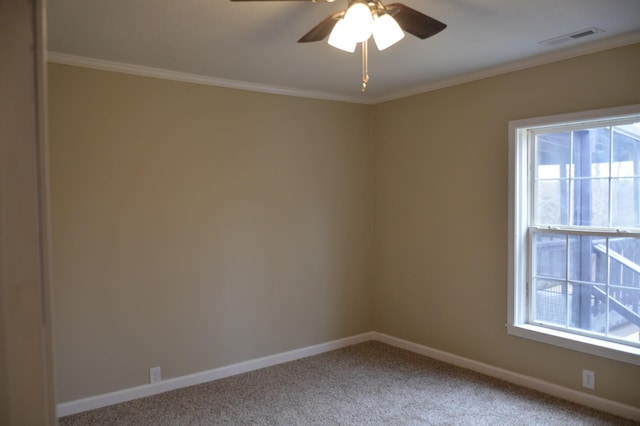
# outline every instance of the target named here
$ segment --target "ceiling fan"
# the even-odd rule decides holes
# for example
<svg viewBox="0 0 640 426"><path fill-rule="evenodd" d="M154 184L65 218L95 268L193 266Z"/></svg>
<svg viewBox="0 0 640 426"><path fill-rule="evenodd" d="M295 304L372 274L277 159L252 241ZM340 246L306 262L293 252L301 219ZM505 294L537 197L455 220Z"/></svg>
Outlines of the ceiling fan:
<svg viewBox="0 0 640 426"><path fill-rule="evenodd" d="M297 43L317 42L329 37L328 43L335 47L348 52L354 52L357 44L362 42L363 67L362 90L364 92L369 79L368 72L368 40L372 35L379 50L384 50L403 38L405 32L413 35L421 39L425 39L434 35L445 29L447 25L401 3L394 3L385 6L380 0L347 0L348 5L347 9L333 13L325 18L299 39ZM335 0L230 0L235 2L260 1L292 1L323 2L330 3Z"/></svg>

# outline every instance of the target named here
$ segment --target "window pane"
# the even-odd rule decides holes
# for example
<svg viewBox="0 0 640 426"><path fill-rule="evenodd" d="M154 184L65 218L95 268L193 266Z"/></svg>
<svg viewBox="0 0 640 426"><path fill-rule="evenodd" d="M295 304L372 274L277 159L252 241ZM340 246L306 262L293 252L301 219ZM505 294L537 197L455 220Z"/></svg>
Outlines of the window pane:
<svg viewBox="0 0 640 426"><path fill-rule="evenodd" d="M534 255L533 261L535 266L535 276L539 278L557 278L566 279L566 246L567 236L541 232L536 232L534 235L533 247Z"/></svg>
<svg viewBox="0 0 640 426"><path fill-rule="evenodd" d="M560 177L560 165L569 165L571 157L571 132L560 132L558 133L539 134L536 138L535 145L536 165L539 173L536 177L540 179ZM545 173L556 173L549 175Z"/></svg>
<svg viewBox="0 0 640 426"><path fill-rule="evenodd" d="M535 321L566 327L566 323L567 313L566 315L567 299L566 282L564 281L539 279L541 280L535 280L534 286L535 290Z"/></svg>
<svg viewBox="0 0 640 426"><path fill-rule="evenodd" d="M607 269L608 265L606 253L606 238L586 236L573 235L569 237L569 263L568 267L569 273L569 280L576 282L596 283L607 284Z"/></svg>
<svg viewBox="0 0 640 426"><path fill-rule="evenodd" d="M614 337L637 343L640 342L640 316L636 315L640 312L640 291L633 289L610 288L610 317L608 334Z"/></svg>
<svg viewBox="0 0 640 426"><path fill-rule="evenodd" d="M569 180L540 180L536 182L535 221L536 224L556 225L569 225L570 209L568 203L569 198L567 194L569 194Z"/></svg>
<svg viewBox="0 0 640 426"><path fill-rule="evenodd" d="M620 178L612 180L612 226L623 228L640 228L640 195L638 192L640 189L640 178Z"/></svg>
<svg viewBox="0 0 640 426"><path fill-rule="evenodd" d="M573 139L572 162L576 168L575 173L575 177L609 177L610 148L610 127L579 130L573 132Z"/></svg>
<svg viewBox="0 0 640 426"><path fill-rule="evenodd" d="M610 238L609 241L609 284L616 286L625 286L640 289L640 238L624 237L626 238Z"/></svg>
<svg viewBox="0 0 640 426"><path fill-rule="evenodd" d="M629 126L622 126L614 127L613 140L613 160L611 173L613 177L628 177L639 176L640 172L637 165L640 147L640 126L631 125Z"/></svg>
<svg viewBox="0 0 640 426"><path fill-rule="evenodd" d="M571 283L569 286L569 303L570 307L569 314L569 323L571 327L580 329L586 331L604 334L607 326L607 307L606 292L602 289L607 287L588 284L581 284Z"/></svg>

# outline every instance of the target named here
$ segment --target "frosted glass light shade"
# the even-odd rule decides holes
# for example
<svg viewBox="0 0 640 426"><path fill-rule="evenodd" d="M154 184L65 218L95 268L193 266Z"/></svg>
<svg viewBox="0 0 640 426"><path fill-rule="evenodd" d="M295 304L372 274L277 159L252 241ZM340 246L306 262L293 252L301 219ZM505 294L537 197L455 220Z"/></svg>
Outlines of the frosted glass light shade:
<svg viewBox="0 0 640 426"><path fill-rule="evenodd" d="M373 37L379 50L381 51L400 41L405 35L403 31L395 19L387 14L380 16L375 15L373 22Z"/></svg>
<svg viewBox="0 0 640 426"><path fill-rule="evenodd" d="M351 35L349 31L348 25L344 19L340 19L335 25L330 35L328 40L328 44L332 46L347 52L354 53L357 43Z"/></svg>
<svg viewBox="0 0 640 426"><path fill-rule="evenodd" d="M353 40L356 42L362 42L366 40L371 36L373 27L373 19L371 11L366 4L358 2L349 7L344 17L344 20Z"/></svg>

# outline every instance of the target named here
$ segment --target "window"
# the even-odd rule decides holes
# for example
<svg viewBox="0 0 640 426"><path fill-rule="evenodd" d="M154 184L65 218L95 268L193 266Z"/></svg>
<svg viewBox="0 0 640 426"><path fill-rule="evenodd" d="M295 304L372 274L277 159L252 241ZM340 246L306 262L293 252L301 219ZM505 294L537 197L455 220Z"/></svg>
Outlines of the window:
<svg viewBox="0 0 640 426"><path fill-rule="evenodd" d="M510 141L509 304L508 333L515 335L640 365L640 105L509 122Z"/></svg>

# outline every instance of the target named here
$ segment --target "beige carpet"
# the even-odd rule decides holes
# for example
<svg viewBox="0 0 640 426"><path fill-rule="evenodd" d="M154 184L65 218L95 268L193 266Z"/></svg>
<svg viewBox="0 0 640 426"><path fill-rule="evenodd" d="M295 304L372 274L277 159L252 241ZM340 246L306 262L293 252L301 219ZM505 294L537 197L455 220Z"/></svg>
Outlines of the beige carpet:
<svg viewBox="0 0 640 426"><path fill-rule="evenodd" d="M142 399L62 418L59 425L357 425L631 425L637 423L554 398L377 342L368 342L316 356Z"/></svg>

